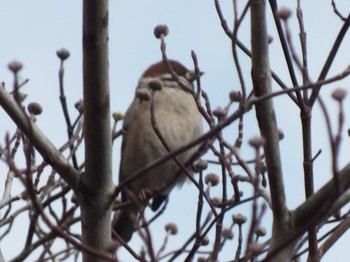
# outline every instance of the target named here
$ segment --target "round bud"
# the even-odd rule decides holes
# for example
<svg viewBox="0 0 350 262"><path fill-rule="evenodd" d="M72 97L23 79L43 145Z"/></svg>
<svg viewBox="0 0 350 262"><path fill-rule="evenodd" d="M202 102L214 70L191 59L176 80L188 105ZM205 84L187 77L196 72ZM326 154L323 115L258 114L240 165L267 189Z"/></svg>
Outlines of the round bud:
<svg viewBox="0 0 350 262"><path fill-rule="evenodd" d="M168 25L159 25L155 27L154 32L155 37L158 39L162 36L161 35L167 36L169 32L169 30L167 26Z"/></svg>
<svg viewBox="0 0 350 262"><path fill-rule="evenodd" d="M208 165L208 162L207 161L202 159L197 159L199 160L195 161L194 165L194 169L197 171L202 171L206 169L207 169Z"/></svg>
<svg viewBox="0 0 350 262"><path fill-rule="evenodd" d="M205 182L206 184L211 183L212 186L216 186L219 182L219 180L220 180L218 175L214 173L210 173L208 174L207 174L205 178Z"/></svg>
<svg viewBox="0 0 350 262"><path fill-rule="evenodd" d="M263 144L264 146L265 140L261 137L254 137L250 139L249 142L250 145L255 148L260 148Z"/></svg>
<svg viewBox="0 0 350 262"><path fill-rule="evenodd" d="M267 35L267 39L269 44L273 42L273 36L269 35Z"/></svg>
<svg viewBox="0 0 350 262"><path fill-rule="evenodd" d="M178 229L176 225L177 224L172 223L168 223L165 227L166 232L170 233L172 235L176 235L178 231Z"/></svg>
<svg viewBox="0 0 350 262"><path fill-rule="evenodd" d="M27 108L30 113L34 115L38 115L42 113L42 109L43 110L41 105L38 103L30 103Z"/></svg>
<svg viewBox="0 0 350 262"><path fill-rule="evenodd" d="M80 114L82 114L84 109L84 105L83 100L79 100L79 101L74 104L76 105L74 105L76 109L77 109Z"/></svg>
<svg viewBox="0 0 350 262"><path fill-rule="evenodd" d="M251 251L253 255L259 255L264 249L264 245L261 244L257 242L253 242L255 243L251 243L250 247L250 251Z"/></svg>
<svg viewBox="0 0 350 262"><path fill-rule="evenodd" d="M277 12L278 15L281 19L286 20L291 16L292 12L290 9L286 8L282 8L284 7L280 8Z"/></svg>
<svg viewBox="0 0 350 262"><path fill-rule="evenodd" d="M18 97L21 103L22 102L26 99L26 98L28 95L24 93L20 92L18 92Z"/></svg>
<svg viewBox="0 0 350 262"><path fill-rule="evenodd" d="M229 229L225 228L227 229L223 229L222 234L223 237L231 240L233 239L234 235L233 231L230 229Z"/></svg>
<svg viewBox="0 0 350 262"><path fill-rule="evenodd" d="M221 107L217 107L213 112L214 116L215 116L219 119L221 119L225 117L227 112L226 111L225 109Z"/></svg>
<svg viewBox="0 0 350 262"><path fill-rule="evenodd" d="M62 48L56 51L58 52L56 52L57 56L62 60L66 60L70 55L70 52L66 49L64 48Z"/></svg>
<svg viewBox="0 0 350 262"><path fill-rule="evenodd" d="M144 88L140 88L142 89L137 89L136 92L136 97L142 101L146 101L150 100L151 96L150 92L148 92L150 91Z"/></svg>
<svg viewBox="0 0 350 262"><path fill-rule="evenodd" d="M160 91L162 88L162 82L158 79L153 79L148 82L148 86L154 91Z"/></svg>
<svg viewBox="0 0 350 262"><path fill-rule="evenodd" d="M206 236L202 239L201 244L203 246L205 246L209 244L209 242L210 242L208 237Z"/></svg>
<svg viewBox="0 0 350 262"><path fill-rule="evenodd" d="M118 112L114 112L112 115L112 116L115 121L119 121L123 119L124 117L124 115L122 113Z"/></svg>
<svg viewBox="0 0 350 262"><path fill-rule="evenodd" d="M237 91L231 91L229 94L229 95L231 102L239 102L241 98L241 93Z"/></svg>
<svg viewBox="0 0 350 262"><path fill-rule="evenodd" d="M241 225L243 224L247 221L247 217L240 213L236 214L233 214L232 217L233 222L239 225Z"/></svg>
<svg viewBox="0 0 350 262"><path fill-rule="evenodd" d="M284 138L284 134L282 130L280 128L278 131L280 141L281 140Z"/></svg>
<svg viewBox="0 0 350 262"><path fill-rule="evenodd" d="M255 234L260 237L265 236L266 234L266 228L262 227L257 227L255 230Z"/></svg>
<svg viewBox="0 0 350 262"><path fill-rule="evenodd" d="M338 102L342 102L345 97L346 97L347 93L348 92L344 89L342 88L339 88L335 89L332 93L333 100L334 99L338 101Z"/></svg>
<svg viewBox="0 0 350 262"><path fill-rule="evenodd" d="M14 73L16 73L20 70L21 70L23 66L22 63L16 60L13 61L8 64L8 68Z"/></svg>

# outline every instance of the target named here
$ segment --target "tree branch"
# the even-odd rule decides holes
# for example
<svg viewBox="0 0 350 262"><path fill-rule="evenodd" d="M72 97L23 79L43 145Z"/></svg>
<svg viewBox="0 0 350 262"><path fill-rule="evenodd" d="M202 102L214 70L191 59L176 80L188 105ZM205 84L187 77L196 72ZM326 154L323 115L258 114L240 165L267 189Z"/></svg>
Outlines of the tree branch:
<svg viewBox="0 0 350 262"><path fill-rule="evenodd" d="M279 145L279 136L274 107L272 99L268 99L256 104L256 113L261 135L265 139L264 150L270 188L273 216L273 225L271 243L269 253L278 251L271 257L269 261L287 261L293 249L293 242L290 243L282 249L278 249L282 241L293 233L291 226L289 216L289 212L286 205L286 199L283 178ZM268 94L272 92L271 85L271 71L269 63L268 42L267 37L266 14L266 4L264 0L254 0L251 5L251 32L252 54L252 78L255 96L259 97Z"/></svg>
<svg viewBox="0 0 350 262"><path fill-rule="evenodd" d="M266 142L264 148L270 185L271 189L272 205L274 216L283 219L287 215L286 210L285 195L280 158L279 143L279 137L274 108L271 98L256 104L256 112L261 134L264 138ZM252 42L252 76L255 95L258 97L271 93L271 74L268 57L268 46L266 29L265 8L265 1L259 0L254 0L251 8Z"/></svg>
<svg viewBox="0 0 350 262"><path fill-rule="evenodd" d="M292 215L294 224L296 229L301 228L305 228L310 221L314 224L318 222L323 220L334 213L334 209L331 209L332 205L350 188L350 163L337 173L338 179L338 193L336 189L337 187L335 184L334 179L332 179L325 185L303 203L299 207L293 211ZM344 206L347 203L342 202Z"/></svg>
<svg viewBox="0 0 350 262"><path fill-rule="evenodd" d="M1 106L31 142L36 149L41 155L45 161L47 163L52 166L55 171L62 177L73 190L75 190L78 184L80 175L78 171L72 166L69 163L56 148L51 142L32 121L30 121L28 117L23 110L9 93L2 87L0 87L0 104Z"/></svg>
<svg viewBox="0 0 350 262"><path fill-rule="evenodd" d="M112 142L110 116L110 107L109 78L108 71L109 67L108 52L108 0L83 0L83 64L84 106L85 160L85 173L82 177L81 181L80 194L78 198L81 205L82 223L83 243L101 251L106 255L111 255L111 218L113 185L112 176ZM85 252L83 261L102 261L102 259L93 256Z"/></svg>

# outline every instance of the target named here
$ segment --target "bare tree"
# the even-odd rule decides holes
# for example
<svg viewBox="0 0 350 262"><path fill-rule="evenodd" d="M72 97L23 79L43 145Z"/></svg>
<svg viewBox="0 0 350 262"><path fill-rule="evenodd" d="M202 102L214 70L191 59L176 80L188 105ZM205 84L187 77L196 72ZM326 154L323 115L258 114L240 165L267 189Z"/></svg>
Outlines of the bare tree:
<svg viewBox="0 0 350 262"><path fill-rule="evenodd" d="M288 19L292 15L290 10L277 7L277 0L270 0L268 6L265 0L247 0L243 8L238 8L238 1L233 1L234 22L231 30L224 17L219 0L213 1L224 32L232 44L232 56L240 83L240 89L231 91L225 105L213 109L200 77L200 64L194 51L191 51L196 79L196 90L191 92L208 131L190 144L171 152L132 175L128 181L114 186L112 180L112 143L123 135L124 130L116 128L123 117L120 113L113 113L114 124L111 128L108 64L108 1L84 0L83 5L83 99L75 104L77 109L74 122L68 111L64 87L64 64L69 56L68 50L62 49L56 52L61 62L59 71L60 99L67 128L67 142L59 148L55 147L37 126L35 122L42 110L40 104L32 102L26 107L21 89L26 83L19 80L22 64L15 61L8 65L14 76L13 89L8 91L3 83L0 89L0 104L18 128L13 134L7 133L0 147L0 159L8 165L3 197L0 203L2 214L0 225L3 231L1 238L9 237L14 232L13 225L23 213L28 215L30 221L26 233L25 246L19 254L15 254L11 261L24 261L30 257L34 261L62 260L71 259L89 261L113 261L124 260L117 255L122 248L138 261L178 260L219 261L223 259L238 261L298 261L305 253L308 261L320 261L325 254L349 228L349 211L341 213L349 201L350 175L350 163L339 167L340 146L345 132L344 123L346 89L334 88L332 96L338 105L335 133L332 127L332 120L321 94L324 86L345 79L350 73L349 68L329 78L328 73L350 25L350 16L343 17L332 0L334 13L343 23L316 82L311 80L309 70L307 41L301 4L299 0L296 7L300 33L300 48L295 48L296 40L291 37ZM139 178L148 171L167 161L174 161L179 154L199 144L198 159L191 164L198 174L190 178L192 186L197 189L198 204L194 221L195 227L186 241L173 250L167 246L169 238L177 233L176 221L167 225L163 244L159 247L153 245L152 238L156 233L150 226L157 221L167 207L167 201L150 217L148 212L141 212L134 238L141 238L142 250L121 240L111 228L111 217L126 205L119 202L119 193L129 180ZM289 153L280 150L280 142L284 137L276 118L275 97L288 96L300 114L302 140L303 170L305 201L294 209L288 208L284 170L281 163L282 156ZM316 103L324 116L331 150L332 179L315 191L314 164L320 153L312 150L312 114ZM269 44L272 40L268 34L267 17L272 14L278 34L291 82L292 88L270 68ZM154 31L160 43L163 61L169 66L172 76L181 87L181 82L169 62L166 47L167 26L160 26ZM248 113L254 111L256 115L255 120L259 128L259 136L251 138L244 137L244 128ZM242 23L250 17L251 47L245 46L237 36ZM251 77L242 70L240 60L241 53L251 58ZM255 153L254 159L248 159L243 153L243 140L248 140ZM237 247L221 257L222 252L234 236L233 231L237 236ZM267 213L272 215L271 230L267 231L262 222ZM10 194L14 183L19 183L23 186L23 191L16 195ZM252 213L244 215L235 211L248 203ZM84 161L80 163L75 155L81 150L84 141ZM237 135L225 133L226 129L236 127ZM272 85L277 85L280 89L273 92ZM41 175L45 172L50 174L46 179ZM17 208L18 200L25 204ZM20 154L23 161L16 160ZM214 171L220 168L220 174ZM331 223L332 227L323 227Z"/></svg>

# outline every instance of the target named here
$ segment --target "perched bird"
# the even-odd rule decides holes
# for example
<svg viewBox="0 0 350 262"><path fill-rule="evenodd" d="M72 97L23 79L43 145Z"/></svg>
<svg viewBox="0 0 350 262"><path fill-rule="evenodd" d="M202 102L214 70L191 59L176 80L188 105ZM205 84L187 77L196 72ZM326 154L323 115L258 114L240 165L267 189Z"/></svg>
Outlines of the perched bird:
<svg viewBox="0 0 350 262"><path fill-rule="evenodd" d="M162 61L149 67L140 78L136 91L136 96L125 115L123 127L124 133L121 151L121 158L119 178L119 182L122 182L149 164L171 152L185 145L199 137L203 132L201 115L198 110L195 100L189 92L183 90L172 77L166 64ZM139 176L123 186L122 195L122 201L130 203L121 209L114 222L113 228L124 241L128 242L131 238L137 224L137 216L140 210L146 206L148 200L152 199L151 209L156 210L168 196L171 190L177 185L182 185L187 177L173 158L166 162ZM170 59L170 64L184 85L188 88L193 89L192 83L195 79L195 73L176 61ZM198 146L196 146L175 157L184 165L187 164L187 169L191 175L194 171L189 167ZM164 140L165 145L161 141L154 129L155 124ZM153 103L153 108L155 123L151 122L151 103Z"/></svg>

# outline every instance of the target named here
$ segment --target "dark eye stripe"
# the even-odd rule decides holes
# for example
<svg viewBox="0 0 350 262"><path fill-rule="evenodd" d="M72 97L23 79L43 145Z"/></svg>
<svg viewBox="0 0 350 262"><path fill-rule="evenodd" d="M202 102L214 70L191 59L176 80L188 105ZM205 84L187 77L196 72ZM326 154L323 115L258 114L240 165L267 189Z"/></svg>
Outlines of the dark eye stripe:
<svg viewBox="0 0 350 262"><path fill-rule="evenodd" d="M165 76L160 78L165 81L169 81L176 82L171 76Z"/></svg>
<svg viewBox="0 0 350 262"><path fill-rule="evenodd" d="M163 75L165 76L161 76L161 81L163 82L164 86L171 88L179 88L179 86L177 82L172 77L168 75ZM188 88L193 89L194 89L194 87L191 82L190 82L185 78L181 76L180 77L180 81L182 81Z"/></svg>

